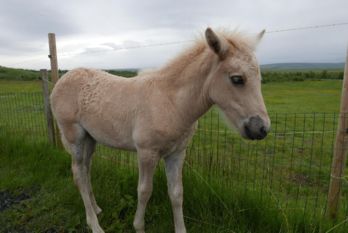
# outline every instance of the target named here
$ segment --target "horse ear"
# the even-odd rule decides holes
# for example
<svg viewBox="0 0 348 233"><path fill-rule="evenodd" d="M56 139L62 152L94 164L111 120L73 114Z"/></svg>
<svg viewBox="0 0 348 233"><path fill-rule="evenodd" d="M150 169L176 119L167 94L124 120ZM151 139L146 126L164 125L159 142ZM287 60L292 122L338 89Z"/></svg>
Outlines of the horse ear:
<svg viewBox="0 0 348 233"><path fill-rule="evenodd" d="M220 39L211 28L208 27L205 32L205 34L206 40L209 46L213 51L215 53L221 58L219 59L223 59L225 53L226 47L224 43L226 42L223 39L223 38Z"/></svg>
<svg viewBox="0 0 348 233"><path fill-rule="evenodd" d="M263 37L266 31L264 28L260 33L257 34L257 40L258 42L261 41L261 40Z"/></svg>
<svg viewBox="0 0 348 233"><path fill-rule="evenodd" d="M253 48L255 49L262 39L263 38L266 31L265 29L263 30L259 33L257 34L254 40L254 43Z"/></svg>

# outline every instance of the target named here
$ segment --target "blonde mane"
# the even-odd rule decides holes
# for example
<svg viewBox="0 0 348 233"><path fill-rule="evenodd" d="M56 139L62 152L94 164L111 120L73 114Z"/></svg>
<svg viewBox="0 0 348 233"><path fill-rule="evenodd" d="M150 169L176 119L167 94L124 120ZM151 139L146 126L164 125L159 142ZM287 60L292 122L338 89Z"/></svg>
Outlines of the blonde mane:
<svg viewBox="0 0 348 233"><path fill-rule="evenodd" d="M162 73L165 72L167 73L169 71L175 73L176 77L181 71L183 71L186 66L191 65L199 65L201 69L204 68L204 59L197 59L205 52L209 51L209 47L205 38L202 34L200 37L195 40L191 46L183 51L158 70L151 70L150 72L157 71ZM228 44L228 45L245 54L250 53L254 50L257 43L255 40L255 38L247 34L236 30L232 31L225 30L221 29L216 32L219 37L224 39ZM140 74L145 74L150 73L147 71L143 72L138 73ZM201 64L197 64L197 62L192 62L198 60Z"/></svg>

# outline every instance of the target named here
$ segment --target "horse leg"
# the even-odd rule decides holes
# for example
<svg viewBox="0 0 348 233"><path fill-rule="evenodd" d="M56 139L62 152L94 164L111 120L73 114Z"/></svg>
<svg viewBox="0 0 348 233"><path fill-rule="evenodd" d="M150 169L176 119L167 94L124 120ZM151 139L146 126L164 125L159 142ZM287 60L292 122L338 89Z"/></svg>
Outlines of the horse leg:
<svg viewBox="0 0 348 233"><path fill-rule="evenodd" d="M179 153L174 153L170 155L165 158L165 164L169 196L171 201L173 212L175 229L175 233L186 233L186 230L183 215L183 207L182 209L183 201L183 195L182 174L182 170L185 157L185 150Z"/></svg>
<svg viewBox="0 0 348 233"><path fill-rule="evenodd" d="M138 151L139 178L137 191L138 193L138 199L137 208L133 224L136 231L136 233L145 233L145 227L144 220L146 205L150 198L152 193L153 183L153 177L156 166L160 158L158 154L150 151Z"/></svg>
<svg viewBox="0 0 348 233"><path fill-rule="evenodd" d="M89 134L86 134L86 137L84 142L84 146L83 163L85 167L87 170L88 177L87 182L87 184L89 192L90 199L94 210L97 215L100 213L101 213L102 209L97 205L94 195L91 183L91 162L93 154L95 150L96 142Z"/></svg>
<svg viewBox="0 0 348 233"><path fill-rule="evenodd" d="M104 232L100 226L94 209L92 203L90 196L88 185L88 175L86 166L84 166L84 146L86 139L86 133L80 125L76 124L60 124L60 128L62 132L62 140L64 145L69 152L72 156L72 169L74 181L79 190L79 191L84 203L86 213L86 217L87 223L94 233L102 233Z"/></svg>

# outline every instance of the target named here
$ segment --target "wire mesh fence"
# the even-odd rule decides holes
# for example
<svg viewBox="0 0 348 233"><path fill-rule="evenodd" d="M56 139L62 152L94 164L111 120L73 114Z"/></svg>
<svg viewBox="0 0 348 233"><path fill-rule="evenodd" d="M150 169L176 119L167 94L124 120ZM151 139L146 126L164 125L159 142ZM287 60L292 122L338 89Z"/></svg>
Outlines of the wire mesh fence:
<svg viewBox="0 0 348 233"><path fill-rule="evenodd" d="M330 171L338 117L338 113L271 113L272 130L265 140L256 142L243 140L238 134L228 129L218 116L216 111L212 110L208 115L201 119L198 130L189 149L188 161L191 167L196 169L208 179L212 177L219 177L225 185L234 186L242 186L245 193L251 190L258 191L261 201L266 196L273 195L279 202L281 208L290 209L300 209L304 213L319 215L324 215L330 178ZM341 213L347 215L347 205L346 200L342 200ZM346 183L343 187L343 196L347 197L347 186Z"/></svg>
<svg viewBox="0 0 348 233"><path fill-rule="evenodd" d="M3 132L10 133L14 135L23 135L26 140L39 141L47 141L47 132L45 120L43 100L43 96L41 92L36 92L24 93L20 92L16 93L6 92L0 92L0 107L1 111L0 118L0 128Z"/></svg>
<svg viewBox="0 0 348 233"><path fill-rule="evenodd" d="M280 210L290 211L295 210L313 217L324 216L330 179L330 170L339 113L270 113L272 124L272 130L265 140L259 141L250 141L242 139L235 131L229 129L220 117L217 109L213 108L199 120L197 131L187 149L187 155L185 171L186 176L197 175L206 182L216 181L227 187L237 187L246 194L251 191L258 193L260 200L271 197L277 202ZM1 92L0 97L0 131L15 135L19 135L29 142L48 142L47 130L44 113L43 96L41 92L25 93L9 93ZM136 172L137 165L135 153L117 150L98 145L97 150L97 155L108 159L120 166L127 166ZM348 180L344 178L342 182L342 198L340 208L340 216L348 216ZM348 177L347 170L344 177Z"/></svg>

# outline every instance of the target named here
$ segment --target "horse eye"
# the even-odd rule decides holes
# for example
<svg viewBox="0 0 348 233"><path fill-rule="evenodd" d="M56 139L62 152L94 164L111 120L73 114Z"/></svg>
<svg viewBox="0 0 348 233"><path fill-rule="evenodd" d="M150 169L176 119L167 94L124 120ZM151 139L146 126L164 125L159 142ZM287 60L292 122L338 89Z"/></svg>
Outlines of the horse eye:
<svg viewBox="0 0 348 233"><path fill-rule="evenodd" d="M231 82L235 85L244 85L244 80L242 76L240 75L234 75L230 76L230 78Z"/></svg>

